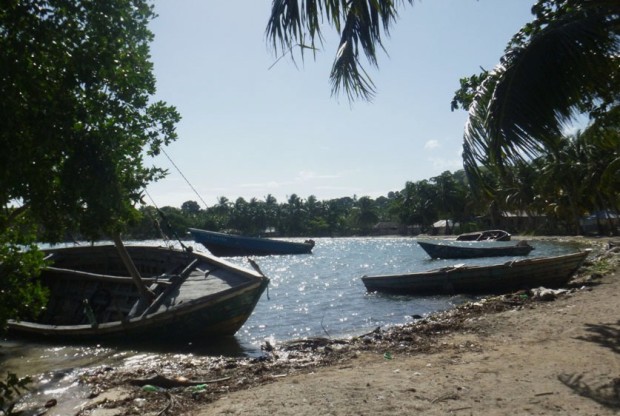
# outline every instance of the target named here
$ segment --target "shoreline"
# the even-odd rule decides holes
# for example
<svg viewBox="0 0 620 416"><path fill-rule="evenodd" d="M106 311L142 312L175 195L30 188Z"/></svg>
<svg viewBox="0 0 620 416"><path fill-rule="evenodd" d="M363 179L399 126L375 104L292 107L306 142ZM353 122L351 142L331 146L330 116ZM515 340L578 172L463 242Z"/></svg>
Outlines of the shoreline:
<svg viewBox="0 0 620 416"><path fill-rule="evenodd" d="M609 238L525 237L533 239L583 243L594 249L588 260L588 266L572 279L568 292L558 294L555 300L536 299L525 293L495 296L464 304L410 323L346 339L317 338L291 341L276 347L264 343L262 356L257 358L187 357L168 355L169 359L151 362L130 369L97 368L83 375L82 383L90 389L91 400L73 414L103 416L138 414L236 415L309 414L410 414L420 412L427 414L545 414L555 407L553 414L576 414L573 410L563 413L563 401L576 401L585 414L612 414L620 408L620 399L607 406L583 396L584 377L574 376L577 372L559 372L552 384L547 373L542 379L547 384L531 397L527 409L516 409L508 403L519 400L511 384L521 385L517 379L505 385L497 384L507 375L519 378L525 370L529 384L537 385L536 371L542 372L546 363L563 362L567 359L541 354L541 362L521 368L510 368L521 354L534 361L533 345L553 350L540 335L546 332L573 333L584 332L584 325L610 325L617 321L614 311L596 309L614 301L620 289L618 278L619 249L604 251ZM605 362L610 384L620 374L620 364L614 365L620 345ZM605 254L610 265L602 276L595 266L594 260ZM568 312L578 300L591 322L582 315L579 320ZM499 399L489 402L480 390L486 384ZM561 322L557 314L570 314L571 322ZM581 355L594 354L603 357L593 346ZM442 381L459 379L451 390ZM507 353L511 358L498 369ZM518 334L510 330L524 326ZM524 347L531 347L529 354ZM47 414L54 414L54 407Z"/></svg>

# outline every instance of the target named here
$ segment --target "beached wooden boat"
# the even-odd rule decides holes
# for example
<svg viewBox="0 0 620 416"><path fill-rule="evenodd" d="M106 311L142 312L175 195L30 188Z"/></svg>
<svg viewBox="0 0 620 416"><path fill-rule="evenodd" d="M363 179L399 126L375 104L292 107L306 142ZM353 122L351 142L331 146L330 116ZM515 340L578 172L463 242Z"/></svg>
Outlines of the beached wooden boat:
<svg viewBox="0 0 620 416"><path fill-rule="evenodd" d="M374 291L401 294L447 294L464 293L481 294L504 293L527 288L540 287L555 288L564 286L581 265L587 256L589 251L584 251L560 256L533 258L511 261L505 263L486 266L467 266L463 264L429 271L390 275L376 276L363 276L362 280L368 291Z"/></svg>
<svg viewBox="0 0 620 416"><path fill-rule="evenodd" d="M265 255L310 254L315 244L313 240L308 240L304 242L296 242L264 238L249 237L192 228L189 228L189 231L195 241L203 245L213 254L217 256L236 256Z"/></svg>
<svg viewBox="0 0 620 416"><path fill-rule="evenodd" d="M458 241L489 241L487 240L496 241L510 241L511 237L511 234L503 230L487 230L483 231L478 231L470 233L462 234L458 235L457 238Z"/></svg>
<svg viewBox="0 0 620 416"><path fill-rule="evenodd" d="M452 242L443 242L417 241L421 248L432 258L452 259L465 258L493 257L506 256L527 256L534 248L525 241L521 241L515 244L505 245L487 245L486 243L478 242L469 243L468 246L455 244Z"/></svg>
<svg viewBox="0 0 620 416"><path fill-rule="evenodd" d="M42 272L41 281L50 291L49 303L42 314L35 319L8 322L9 331L18 334L69 340L175 340L188 339L203 340L208 337L234 334L249 317L268 283L268 279L257 271L245 269L204 253L149 246L125 246L142 280L155 297L144 299L114 245L100 246L84 246L46 250L51 265Z"/></svg>

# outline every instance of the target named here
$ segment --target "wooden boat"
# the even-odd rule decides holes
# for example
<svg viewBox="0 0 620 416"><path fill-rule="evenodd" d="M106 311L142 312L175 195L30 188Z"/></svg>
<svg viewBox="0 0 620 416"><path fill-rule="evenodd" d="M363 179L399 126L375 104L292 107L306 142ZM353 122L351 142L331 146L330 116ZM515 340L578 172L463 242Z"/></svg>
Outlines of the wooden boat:
<svg viewBox="0 0 620 416"><path fill-rule="evenodd" d="M204 253L149 246L126 246L126 251L130 256L143 282L154 295L153 299L144 299L114 245L85 246L45 250L52 264L43 271L41 281L50 291L49 301L43 313L35 319L12 320L8 322L9 331L17 334L77 341L104 340L157 340L186 339L203 340L213 336L233 335L250 316L269 280L258 271L245 269Z"/></svg>
<svg viewBox="0 0 620 416"><path fill-rule="evenodd" d="M467 246L454 244L450 242L439 243L427 241L417 241L421 248L432 258L454 259L461 258L495 257L502 256L527 256L534 248L525 241L521 241L515 244L498 246L496 245L488 245L484 243L474 242Z"/></svg>
<svg viewBox="0 0 620 416"><path fill-rule="evenodd" d="M269 255L276 254L280 255L291 254L310 254L315 244L313 240L308 240L304 242L296 242L263 238L249 237L203 230L189 227L189 231L195 241L203 245L213 254L217 256L237 256L260 255Z"/></svg>
<svg viewBox="0 0 620 416"><path fill-rule="evenodd" d="M458 235L457 238L458 241L485 241L489 240L496 241L510 241L511 237L511 234L503 230L487 230L483 231L480 231Z"/></svg>
<svg viewBox="0 0 620 416"><path fill-rule="evenodd" d="M543 286L549 288L556 288L566 284L588 255L587 251L558 256L522 259L488 266L474 266L458 265L429 271L401 274L377 276L363 276L362 280L368 291L374 291L401 294L444 294L467 293L479 294L502 293L528 288Z"/></svg>

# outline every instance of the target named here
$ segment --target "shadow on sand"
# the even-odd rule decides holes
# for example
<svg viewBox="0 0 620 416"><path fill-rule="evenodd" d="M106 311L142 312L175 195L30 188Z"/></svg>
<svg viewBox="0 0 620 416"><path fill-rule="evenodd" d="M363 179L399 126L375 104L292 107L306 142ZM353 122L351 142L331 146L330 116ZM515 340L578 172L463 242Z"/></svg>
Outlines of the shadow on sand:
<svg viewBox="0 0 620 416"><path fill-rule="evenodd" d="M620 375L617 377L601 374L597 378L589 377L583 374L562 374L557 377L561 382L578 394L588 398L606 407L616 410L620 410ZM577 339L597 344L612 351L617 354L620 354L620 321L610 324L586 324L586 330L589 335L577 337Z"/></svg>

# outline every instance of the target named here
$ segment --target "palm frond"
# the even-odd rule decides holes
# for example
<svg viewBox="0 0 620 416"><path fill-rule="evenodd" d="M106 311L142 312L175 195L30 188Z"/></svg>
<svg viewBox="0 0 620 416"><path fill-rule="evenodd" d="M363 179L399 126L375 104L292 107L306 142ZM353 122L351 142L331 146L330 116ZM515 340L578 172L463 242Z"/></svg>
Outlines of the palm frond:
<svg viewBox="0 0 620 416"><path fill-rule="evenodd" d="M535 155L550 144L560 135L565 124L571 121L578 113L590 109L592 104L598 101L618 99L618 80L620 73L618 62L620 47L620 2L601 0L597 1L589 0L575 3L550 21L538 22L538 30L533 30L533 25L528 25L514 38L500 64L489 76L481 86L470 109L469 121L465 133L464 159L466 167L473 168L476 162L488 161L501 164Z"/></svg>
<svg viewBox="0 0 620 416"><path fill-rule="evenodd" d="M340 40L330 76L332 94L337 95L344 91L350 101L360 98L371 101L375 92L374 84L360 61L360 50L371 65L377 67L377 48L385 49L382 42L382 35L389 36L389 30L397 17L397 9L406 2L413 4L412 0L273 0L271 15L266 30L266 36L275 51L285 54L296 46L300 46L299 51L303 58L304 46L316 50L315 43L323 41L321 24L325 23L333 26L340 34Z"/></svg>

